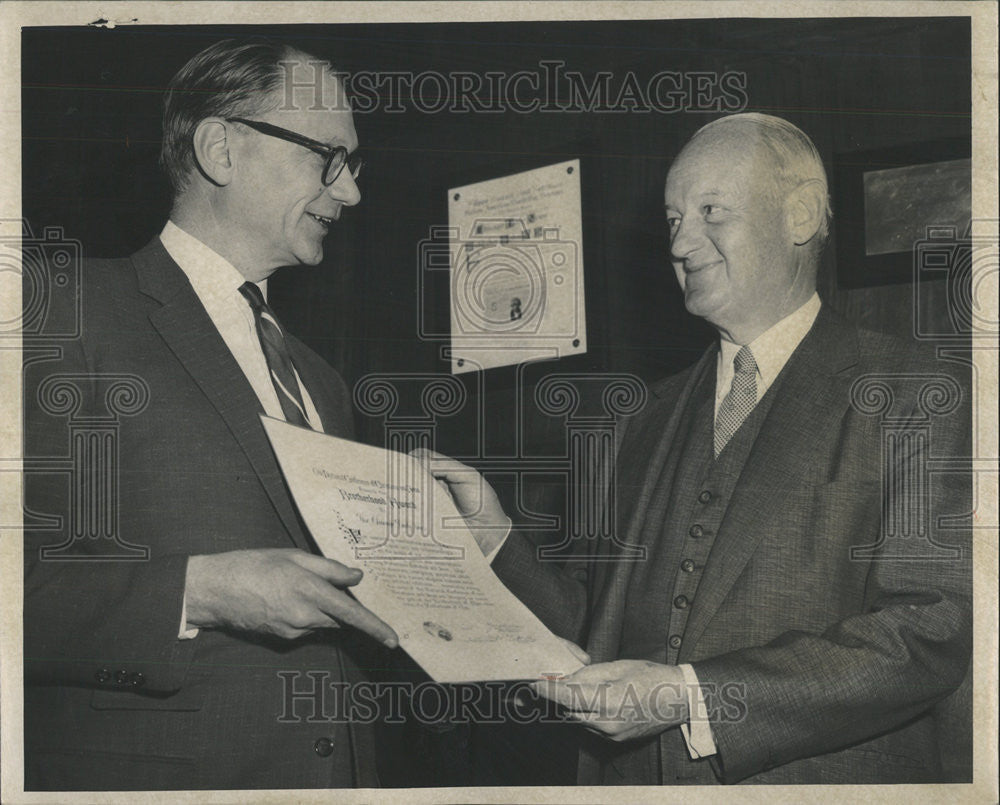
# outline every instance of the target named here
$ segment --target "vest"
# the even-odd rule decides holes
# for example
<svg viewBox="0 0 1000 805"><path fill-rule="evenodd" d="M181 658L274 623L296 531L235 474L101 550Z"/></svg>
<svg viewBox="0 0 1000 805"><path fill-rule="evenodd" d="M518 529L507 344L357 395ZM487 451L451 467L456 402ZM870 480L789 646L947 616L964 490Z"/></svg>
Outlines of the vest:
<svg viewBox="0 0 1000 805"><path fill-rule="evenodd" d="M642 530L649 558L634 569L627 593L624 626L618 659L641 659L664 664L678 664L688 620L698 600L698 586L707 561L725 561L725 557L711 557L714 540L724 520L728 504L781 382L780 375L716 459L713 444L716 363L710 361L700 375L691 379L695 386L683 413L683 421L691 423L684 435L668 452L653 496L668 503L663 523L648 523ZM692 762L679 729L671 729L640 745L605 747L603 783L610 785L636 785L659 779L660 784L716 784L716 779L706 760Z"/></svg>

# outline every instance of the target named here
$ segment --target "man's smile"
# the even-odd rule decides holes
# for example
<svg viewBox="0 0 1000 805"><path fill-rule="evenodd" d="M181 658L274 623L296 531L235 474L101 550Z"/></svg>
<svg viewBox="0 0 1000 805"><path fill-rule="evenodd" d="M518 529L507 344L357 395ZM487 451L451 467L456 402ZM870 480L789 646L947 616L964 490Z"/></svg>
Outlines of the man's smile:
<svg viewBox="0 0 1000 805"><path fill-rule="evenodd" d="M326 229L329 229L335 219L336 218L322 216L307 211L307 215L317 222Z"/></svg>
<svg viewBox="0 0 1000 805"><path fill-rule="evenodd" d="M685 261L682 266L685 274L690 274L697 273L721 264L723 262L718 260L709 263L705 263L692 266Z"/></svg>

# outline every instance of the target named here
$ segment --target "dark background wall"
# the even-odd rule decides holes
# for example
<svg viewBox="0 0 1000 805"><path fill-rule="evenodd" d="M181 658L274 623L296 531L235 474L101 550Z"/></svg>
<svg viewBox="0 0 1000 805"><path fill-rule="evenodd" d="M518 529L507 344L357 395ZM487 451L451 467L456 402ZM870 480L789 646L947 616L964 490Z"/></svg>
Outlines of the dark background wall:
<svg viewBox="0 0 1000 805"><path fill-rule="evenodd" d="M83 242L86 255L125 255L157 234L170 207L166 182L157 167L162 91L174 72L195 52L223 36L265 34L283 37L348 71L541 72L540 62L556 60L589 78L606 70L616 91L632 72L643 86L657 71L744 73L747 109L785 116L812 136L830 171L835 154L955 137L969 139L971 129L970 30L967 18L898 18L890 19L725 20L551 23L227 27L37 28L23 30L23 212L36 231L55 224ZM578 156L582 163L588 354L532 366L523 374L528 387L547 372L629 372L651 381L689 365L713 336L709 328L686 313L669 262L661 193L669 163L691 132L720 113L712 111L645 112L423 113L410 97L382 97L377 111L355 115L362 146L368 158L362 180L363 203L347 211L329 237L322 265L281 270L270 280L271 301L288 326L340 370L350 385L369 372L449 372L440 352L446 341L418 338L422 324L447 329L449 299L446 283L427 283L419 247L435 226L447 225L446 188ZM438 428L439 449L466 458L515 455L518 431L528 454L563 454L565 424L518 402L516 370L502 367L479 377L461 376L471 401ZM847 212L837 211L819 282L826 303L872 327L909 335L913 289L905 283L850 290L840 287L836 262L837 224ZM528 487L529 505L558 509L559 481L538 476ZM947 318L944 281L921 286L919 300L932 320ZM358 415L361 438L382 444L382 420Z"/></svg>
<svg viewBox="0 0 1000 805"><path fill-rule="evenodd" d="M161 229L170 204L165 180L157 168L161 93L172 75L193 53L220 37L258 33L283 37L349 71L539 71L542 60L556 60L588 76L608 70L617 88L631 70L642 84L660 70L746 73L747 110L783 115L809 133L830 169L837 154L971 135L970 28L966 19L890 19L724 20L503 24L459 24L231 27L37 28L23 31L23 210L34 231L58 224L93 256L124 255L142 246ZM447 286L423 281L419 248L434 226L447 225L446 188L579 156L582 163L588 354L531 367L523 375L529 386L546 372L633 373L649 381L690 365L713 336L708 328L685 312L669 262L661 195L667 169L688 135L719 112L422 113L404 96L402 114L379 111L355 116L366 159L360 206L347 210L329 238L323 265L282 270L270 282L271 301L288 326L340 370L350 385L369 372L448 373L440 340L419 338L418 310L437 327L448 321ZM503 368L461 378L471 397L464 410L439 425L438 448L461 457L514 455L519 428L526 455L563 454L565 424L518 402L515 370ZM851 222L838 210L819 282L826 303L873 328L910 335L914 289L906 283L849 290L841 286L836 256L837 225ZM551 781L554 768L572 776L573 745L549 736L535 743L517 735L506 747L503 730L479 745L494 764L477 782ZM537 474L527 483L520 503L531 510L562 514L562 478ZM948 319L944 281L920 288L923 314L940 323ZM382 422L359 415L361 438L381 444ZM461 763L445 773L454 782L471 781ZM514 498L505 476L495 476L510 507ZM420 756L429 765L448 754L430 748ZM467 735L452 735L456 751L468 749ZM484 430L476 429L476 412L485 410Z"/></svg>
<svg viewBox="0 0 1000 805"><path fill-rule="evenodd" d="M288 38L347 70L472 72L539 70L542 60L558 60L588 76L610 70L616 88L630 70L643 82L660 70L746 73L747 109L784 115L811 135L829 167L835 153L970 135L970 33L967 19L727 20L555 23L228 27L34 28L23 32L24 214L35 228L59 224L92 255L123 255L139 247L158 231L168 210L167 186L157 167L161 92L175 70L198 49L223 36L264 33ZM438 342L418 339L418 296L423 292L426 317L447 321L447 288L422 284L418 248L433 226L447 224L446 188L571 157L583 158L584 234L589 352L537 370L634 372L647 380L674 372L693 361L712 333L685 312L668 261L661 192L669 163L687 136L719 112L422 113L405 97L403 114L380 111L356 116L366 157L362 205L347 211L329 239L323 265L280 271L271 282L272 302L294 330L353 381L371 371L449 371ZM820 286L827 302L874 327L909 333L910 301L906 287L886 286L850 291L838 288L833 231ZM492 425L486 436L494 450L506 451L514 422L508 417L514 380L512 369L486 372ZM458 436L468 423L459 418L442 432L443 446L467 455L475 450ZM541 443L558 437L559 428L529 421ZM931 291L929 305L943 315L943 295ZM378 439L379 424L361 421L366 436Z"/></svg>

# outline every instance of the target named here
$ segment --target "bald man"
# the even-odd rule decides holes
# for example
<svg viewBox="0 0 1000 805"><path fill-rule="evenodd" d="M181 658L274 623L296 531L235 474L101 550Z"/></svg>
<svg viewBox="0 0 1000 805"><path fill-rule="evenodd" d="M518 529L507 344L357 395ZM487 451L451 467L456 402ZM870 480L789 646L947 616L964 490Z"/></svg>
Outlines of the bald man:
<svg viewBox="0 0 1000 805"><path fill-rule="evenodd" d="M970 456L970 394L963 374L894 338L857 328L832 313L816 294L816 277L830 219L825 171L812 141L793 124L771 115L741 114L711 122L696 133L673 163L664 189L671 259L688 310L716 328L720 338L693 367L654 386L646 409L626 423L617 467L617 541L645 549L645 561L615 560L615 546L587 568L588 581L537 559L533 544L516 532L507 537L492 564L498 574L557 634L586 646L593 664L564 679L536 685L540 694L561 703L584 730L578 775L580 784L849 783L926 782L944 780L942 713L967 673L972 633L969 531L944 520L971 511L968 477L940 474L907 489L929 455L919 442L926 426L934 455ZM460 505L478 523L505 522L494 495L480 496L477 477L442 458L432 462ZM871 410L870 393L887 402L882 414L909 435L883 451L882 420ZM475 530L487 555L499 546L487 531ZM925 393L929 383L943 393L936 403Z"/></svg>

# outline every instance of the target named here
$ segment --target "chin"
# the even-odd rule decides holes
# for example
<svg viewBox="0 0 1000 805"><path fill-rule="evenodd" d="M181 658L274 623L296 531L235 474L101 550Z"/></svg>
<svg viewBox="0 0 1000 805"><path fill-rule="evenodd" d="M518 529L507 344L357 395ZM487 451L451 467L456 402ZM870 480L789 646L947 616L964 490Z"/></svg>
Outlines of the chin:
<svg viewBox="0 0 1000 805"><path fill-rule="evenodd" d="M313 251L303 254L301 253L297 255L297 262L301 265L315 266L322 262L325 253L321 247Z"/></svg>
<svg viewBox="0 0 1000 805"><path fill-rule="evenodd" d="M703 318L707 318L713 311L718 309L719 305L715 303L710 294L703 291L696 291L685 295L685 306L688 312L695 316Z"/></svg>

